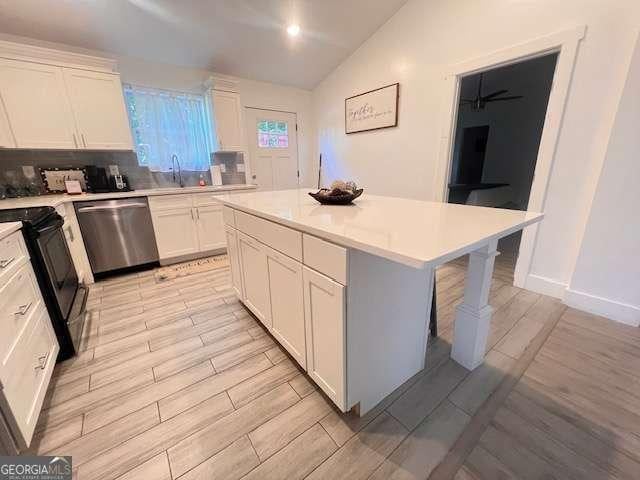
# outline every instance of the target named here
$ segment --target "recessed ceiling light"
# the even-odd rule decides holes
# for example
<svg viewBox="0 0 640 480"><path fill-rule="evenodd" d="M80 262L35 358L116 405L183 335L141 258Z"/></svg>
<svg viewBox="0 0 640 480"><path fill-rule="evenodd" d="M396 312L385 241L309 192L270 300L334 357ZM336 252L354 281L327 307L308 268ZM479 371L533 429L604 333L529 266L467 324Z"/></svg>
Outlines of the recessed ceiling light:
<svg viewBox="0 0 640 480"><path fill-rule="evenodd" d="M287 28L287 32L289 36L294 37L299 35L300 31L300 26L296 24L290 24Z"/></svg>

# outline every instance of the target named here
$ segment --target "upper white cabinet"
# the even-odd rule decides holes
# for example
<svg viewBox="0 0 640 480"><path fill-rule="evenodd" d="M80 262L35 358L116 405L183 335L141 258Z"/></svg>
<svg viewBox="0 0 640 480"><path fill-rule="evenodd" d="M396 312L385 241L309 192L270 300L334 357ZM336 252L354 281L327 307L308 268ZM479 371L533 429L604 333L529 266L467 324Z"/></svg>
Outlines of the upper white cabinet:
<svg viewBox="0 0 640 480"><path fill-rule="evenodd" d="M115 65L111 60L0 41L0 146L12 148L61 149L94 149L129 150L133 148L119 75L112 72Z"/></svg>
<svg viewBox="0 0 640 480"><path fill-rule="evenodd" d="M215 133L217 140L217 149L221 151L242 151L246 150L243 127L242 106L239 94L234 92L214 90L210 90L215 128Z"/></svg>
<svg viewBox="0 0 640 480"><path fill-rule="evenodd" d="M67 149L74 149L79 147L72 114L65 87L62 68L54 66L20 61L0 59L0 95L5 108L8 121L15 140L15 146L19 148Z"/></svg>
<svg viewBox="0 0 640 480"><path fill-rule="evenodd" d="M79 136L78 141L82 148L93 149L129 150L133 148L129 125L119 75L113 74L74 69L63 69L66 84L74 115L76 130Z"/></svg>

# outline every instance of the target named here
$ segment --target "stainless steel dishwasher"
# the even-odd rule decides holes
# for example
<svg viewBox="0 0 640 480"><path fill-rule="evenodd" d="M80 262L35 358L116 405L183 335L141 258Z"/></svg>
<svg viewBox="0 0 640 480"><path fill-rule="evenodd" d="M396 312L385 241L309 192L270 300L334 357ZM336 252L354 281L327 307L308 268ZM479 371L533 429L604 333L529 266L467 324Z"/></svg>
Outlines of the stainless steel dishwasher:
<svg viewBox="0 0 640 480"><path fill-rule="evenodd" d="M75 203L76 214L93 273L99 274L127 267L137 266L158 261L158 254L150 212L146 197L113 200L89 201Z"/></svg>

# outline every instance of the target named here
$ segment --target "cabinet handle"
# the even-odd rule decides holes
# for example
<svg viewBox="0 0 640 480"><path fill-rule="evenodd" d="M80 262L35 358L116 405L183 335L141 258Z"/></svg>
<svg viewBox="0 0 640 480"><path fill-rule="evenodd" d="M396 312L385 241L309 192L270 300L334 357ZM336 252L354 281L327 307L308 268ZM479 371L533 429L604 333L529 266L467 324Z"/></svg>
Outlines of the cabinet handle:
<svg viewBox="0 0 640 480"><path fill-rule="evenodd" d="M192 219L192 221L195 221L194 212L192 208L190 211Z"/></svg>
<svg viewBox="0 0 640 480"><path fill-rule="evenodd" d="M74 241L74 235L73 230L71 226L68 226L66 230L68 233L69 237L69 241L72 242Z"/></svg>
<svg viewBox="0 0 640 480"><path fill-rule="evenodd" d="M0 268L4 269L14 261L16 257L11 257L13 258L0 260Z"/></svg>
<svg viewBox="0 0 640 480"><path fill-rule="evenodd" d="M200 219L199 209L196 209L196 214L198 222Z"/></svg>
<svg viewBox="0 0 640 480"><path fill-rule="evenodd" d="M85 137L83 133L82 132L81 136L83 143L84 147L87 148L87 145Z"/></svg>
<svg viewBox="0 0 640 480"><path fill-rule="evenodd" d="M29 303L22 305L18 307L18 311L14 312L14 315L25 315L31 307L33 302L29 302Z"/></svg>
<svg viewBox="0 0 640 480"><path fill-rule="evenodd" d="M76 134L74 132L72 135L75 147L78 148L78 143L76 138Z"/></svg>
<svg viewBox="0 0 640 480"><path fill-rule="evenodd" d="M38 364L33 368L36 370L41 369L39 370L43 370L45 369L50 352L45 353L47 354L38 357Z"/></svg>

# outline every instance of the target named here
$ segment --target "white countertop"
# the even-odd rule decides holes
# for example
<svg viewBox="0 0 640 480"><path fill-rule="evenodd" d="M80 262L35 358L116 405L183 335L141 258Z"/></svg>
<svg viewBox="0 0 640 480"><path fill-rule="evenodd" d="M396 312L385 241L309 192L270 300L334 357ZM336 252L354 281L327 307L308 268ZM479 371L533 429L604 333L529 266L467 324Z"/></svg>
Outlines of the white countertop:
<svg viewBox="0 0 640 480"><path fill-rule="evenodd" d="M541 220L544 214L531 212L413 200L364 194L353 205L343 206L321 205L308 195L309 189L268 192L251 192L240 195L228 194L219 196L222 203L232 207L329 240L340 245L357 249L418 268L438 265L474 250L492 240L500 238Z"/></svg>
<svg viewBox="0 0 640 480"><path fill-rule="evenodd" d="M0 200L0 210L46 206L56 207L64 203L70 202L100 200L108 199L180 194L209 193L249 190L257 188L257 185L249 184L211 186L199 187L201 186L178 188L162 188L139 190L129 192L85 193L78 195L59 194L45 195L34 197L24 197Z"/></svg>
<svg viewBox="0 0 640 480"><path fill-rule="evenodd" d="M0 241L12 233L21 229L22 225L22 222L5 222L0 224Z"/></svg>

